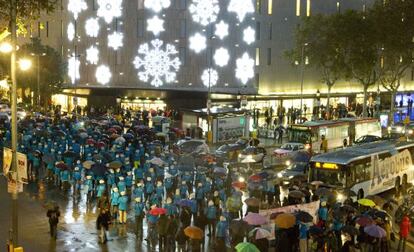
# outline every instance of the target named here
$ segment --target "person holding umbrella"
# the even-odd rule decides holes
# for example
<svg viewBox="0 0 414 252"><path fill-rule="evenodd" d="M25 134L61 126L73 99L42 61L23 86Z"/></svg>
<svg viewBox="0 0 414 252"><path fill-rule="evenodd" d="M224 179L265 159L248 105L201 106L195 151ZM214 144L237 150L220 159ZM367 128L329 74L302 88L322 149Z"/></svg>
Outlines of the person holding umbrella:
<svg viewBox="0 0 414 252"><path fill-rule="evenodd" d="M215 206L213 201L209 199L208 206L205 208L204 213L207 218L208 227L209 235L208 233L209 238L211 236L215 237L215 233L217 217L218 213L217 214L217 209Z"/></svg>
<svg viewBox="0 0 414 252"><path fill-rule="evenodd" d="M220 220L217 225L216 228L216 247L218 251L225 251L225 240L226 234L228 230L228 225L225 217L224 216L220 216Z"/></svg>
<svg viewBox="0 0 414 252"><path fill-rule="evenodd" d="M93 180L91 175L87 175L86 178L86 180L84 182L84 189L87 195L87 200L88 202L92 200L93 196Z"/></svg>
<svg viewBox="0 0 414 252"><path fill-rule="evenodd" d="M110 201L111 209L112 218L115 220L117 219L118 207L119 203L119 199L120 195L117 187L114 187L111 192L111 197Z"/></svg>
<svg viewBox="0 0 414 252"><path fill-rule="evenodd" d="M108 231L110 223L111 223L110 216L106 209L101 209L96 222L97 224L97 228L99 231L100 232L99 237L101 243L106 243L107 239L106 231L107 232Z"/></svg>

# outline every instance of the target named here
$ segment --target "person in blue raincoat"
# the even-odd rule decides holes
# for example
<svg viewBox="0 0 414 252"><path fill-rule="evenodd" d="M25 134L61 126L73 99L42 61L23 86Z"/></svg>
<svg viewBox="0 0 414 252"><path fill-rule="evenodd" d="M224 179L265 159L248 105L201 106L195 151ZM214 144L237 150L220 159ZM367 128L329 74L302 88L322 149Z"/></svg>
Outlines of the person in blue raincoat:
<svg viewBox="0 0 414 252"><path fill-rule="evenodd" d="M207 219L207 223L209 232L208 236L212 236L215 237L216 225L217 217L218 213L217 209L212 200L209 200L208 205L204 210L204 213Z"/></svg>
<svg viewBox="0 0 414 252"><path fill-rule="evenodd" d="M102 197L103 196L105 191L106 191L105 181L102 178L100 181L99 179L99 184L96 188L96 194L98 198L98 199Z"/></svg>
<svg viewBox="0 0 414 252"><path fill-rule="evenodd" d="M148 201L151 195L154 191L154 186L152 182L152 178L151 177L147 177L147 181L145 185L145 201Z"/></svg>
<svg viewBox="0 0 414 252"><path fill-rule="evenodd" d="M135 198L134 211L135 215L136 231L137 238L138 236L141 241L143 238L143 219L145 215L144 209L145 211L145 205L142 201L142 198L138 197L139 198Z"/></svg>
<svg viewBox="0 0 414 252"><path fill-rule="evenodd" d="M191 195L190 193L189 199L190 197L191 204L190 209L191 207L191 212L194 218L197 217L198 209L197 202L195 198L195 194L193 192Z"/></svg>
<svg viewBox="0 0 414 252"><path fill-rule="evenodd" d="M173 202L176 206L182 198L180 193L180 189L176 189L175 194L173 196Z"/></svg>
<svg viewBox="0 0 414 252"><path fill-rule="evenodd" d="M197 186L195 194L196 199L198 207L200 210L203 207L202 204L204 200L205 194L204 188L202 183L198 183Z"/></svg>
<svg viewBox="0 0 414 252"><path fill-rule="evenodd" d="M61 171L60 176L62 183L62 188L65 190L69 189L70 185L69 186L70 175L70 171L67 169L65 169Z"/></svg>
<svg viewBox="0 0 414 252"><path fill-rule="evenodd" d="M146 214L148 227L147 233L147 237L146 240L149 241L149 244L153 244L155 247L157 237L158 237L156 229L156 225L159 218L157 215L153 215L149 212ZM156 205L152 205L151 208L152 209L156 208L157 207Z"/></svg>
<svg viewBox="0 0 414 252"><path fill-rule="evenodd" d="M228 224L225 217L224 216L220 216L220 220L217 224L216 229L216 238L217 244L216 251L224 251L226 250L225 245L225 241L226 235L228 231Z"/></svg>
<svg viewBox="0 0 414 252"><path fill-rule="evenodd" d="M177 170L176 165L175 163L171 165L170 165L169 169L169 173L173 176L176 176L178 173L178 168Z"/></svg>
<svg viewBox="0 0 414 252"><path fill-rule="evenodd" d="M144 199L144 190L143 185L140 181L134 189L133 194L133 196L136 198L141 198L142 202Z"/></svg>
<svg viewBox="0 0 414 252"><path fill-rule="evenodd" d="M136 150L134 154L134 158L133 159L134 163L134 167L135 169L140 168L140 159L141 161L140 151L138 150Z"/></svg>
<svg viewBox="0 0 414 252"><path fill-rule="evenodd" d="M163 199L164 195L164 187L161 181L157 181L157 185L155 190L156 192L156 194L160 202Z"/></svg>
<svg viewBox="0 0 414 252"><path fill-rule="evenodd" d="M54 168L54 179L55 185L59 187L60 189L61 183L60 177L61 173L61 169L58 166L59 162L56 162Z"/></svg>
<svg viewBox="0 0 414 252"><path fill-rule="evenodd" d="M126 224L127 218L128 200L128 196L127 198L126 193L125 191L121 191L120 195L121 195L118 201L119 203L118 207L119 221L120 224Z"/></svg>
<svg viewBox="0 0 414 252"><path fill-rule="evenodd" d="M158 197L156 193L152 193L154 194L151 194L149 201L150 205L160 205L161 201Z"/></svg>
<svg viewBox="0 0 414 252"><path fill-rule="evenodd" d="M93 196L93 180L91 175L87 175L85 180L84 183L84 187L87 194L87 201L88 201L92 200Z"/></svg>
<svg viewBox="0 0 414 252"><path fill-rule="evenodd" d="M112 186L116 184L115 178L114 171L113 169L109 169L109 171L106 175L107 182L108 186L112 187ZM107 166L108 167L109 167L108 163Z"/></svg>
<svg viewBox="0 0 414 252"><path fill-rule="evenodd" d="M180 194L181 198L186 198L188 193L188 187L186 182L184 181L182 181L179 189L180 190Z"/></svg>
<svg viewBox="0 0 414 252"><path fill-rule="evenodd" d="M125 182L127 189L127 193L130 194L133 183L133 177L132 172L128 171L126 176L125 178Z"/></svg>
<svg viewBox="0 0 414 252"><path fill-rule="evenodd" d="M123 176L120 176L119 179L118 184L117 182L117 186L120 192L125 191L126 191L126 183Z"/></svg>
<svg viewBox="0 0 414 252"><path fill-rule="evenodd" d="M74 169L73 175L73 179L74 183L73 186L74 194L78 194L80 190L82 175L79 167L77 165Z"/></svg>
<svg viewBox="0 0 414 252"><path fill-rule="evenodd" d="M117 218L118 210L119 200L120 196L119 191L117 187L115 187L112 189L110 202L111 206L111 214L113 219L116 220Z"/></svg>
<svg viewBox="0 0 414 252"><path fill-rule="evenodd" d="M318 211L318 215L320 224L320 226L324 228L328 217L328 210L326 206L326 201L322 201L320 204L320 207Z"/></svg>
<svg viewBox="0 0 414 252"><path fill-rule="evenodd" d="M165 178L164 183L167 194L171 194L173 189L173 185L174 185L172 177L169 176Z"/></svg>
<svg viewBox="0 0 414 252"><path fill-rule="evenodd" d="M167 215L171 216L172 215L177 215L178 213L178 209L176 205L174 204L173 203L171 198L169 196L166 200L166 204L165 202L164 207L167 211Z"/></svg>
<svg viewBox="0 0 414 252"><path fill-rule="evenodd" d="M132 167L130 163L128 156L125 160L124 166L124 170L127 172L131 172L132 171Z"/></svg>

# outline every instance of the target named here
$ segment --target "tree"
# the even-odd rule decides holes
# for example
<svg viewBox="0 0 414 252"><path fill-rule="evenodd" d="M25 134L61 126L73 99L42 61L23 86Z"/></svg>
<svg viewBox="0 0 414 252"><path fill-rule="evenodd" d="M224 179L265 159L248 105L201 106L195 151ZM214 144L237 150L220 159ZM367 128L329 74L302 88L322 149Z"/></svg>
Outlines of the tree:
<svg viewBox="0 0 414 252"><path fill-rule="evenodd" d="M30 21L35 20L40 16L41 11L52 12L54 11L56 6L57 0L22 0L18 1L15 1L16 5L16 15L18 31L20 33L26 33L26 25L30 23ZM11 19L11 0L0 0L0 24L5 28L9 28Z"/></svg>
<svg viewBox="0 0 414 252"><path fill-rule="evenodd" d="M344 65L343 57L339 49L340 43L339 39L340 37L335 26L335 16L319 15L321 14L308 17L306 17L296 31L295 36L296 46L285 54L293 61L301 58L304 48L310 66L320 71L322 80L328 87L327 109L329 114L330 102L330 96L331 90L337 80L341 78Z"/></svg>
<svg viewBox="0 0 414 252"><path fill-rule="evenodd" d="M376 32L376 25L372 16L369 12L359 12L354 10L350 10L342 14L336 15L336 28L340 36L341 46L339 47L343 56L344 54L344 71L346 79L350 80L354 79L362 85L364 97L363 106L363 117L367 117L367 111L368 89L375 84L376 84L379 79L381 74L381 70L378 66L379 58L378 34Z"/></svg>
<svg viewBox="0 0 414 252"><path fill-rule="evenodd" d="M407 70L413 66L414 39L414 13L406 11L409 10L414 10L414 0L389 0L385 2L379 2L375 4L371 11L376 24L376 31L379 35L379 45L381 45L381 62L382 74L380 77L380 82L385 89L390 92L391 96L390 113L390 123L393 123L395 108L395 97L400 85L400 80L404 77Z"/></svg>

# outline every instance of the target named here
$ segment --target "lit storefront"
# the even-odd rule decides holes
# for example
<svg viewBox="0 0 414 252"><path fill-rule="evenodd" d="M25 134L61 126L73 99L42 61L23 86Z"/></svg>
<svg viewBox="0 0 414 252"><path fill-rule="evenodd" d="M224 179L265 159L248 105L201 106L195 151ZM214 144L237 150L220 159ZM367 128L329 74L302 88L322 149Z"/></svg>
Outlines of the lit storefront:
<svg viewBox="0 0 414 252"><path fill-rule="evenodd" d="M133 110L131 111L146 110L165 110L167 106L167 105L164 100L158 99L160 98L154 99L147 98L145 99L141 99L137 98L133 99L128 99L128 97L124 98L119 100L121 100L120 102L121 108L126 109Z"/></svg>

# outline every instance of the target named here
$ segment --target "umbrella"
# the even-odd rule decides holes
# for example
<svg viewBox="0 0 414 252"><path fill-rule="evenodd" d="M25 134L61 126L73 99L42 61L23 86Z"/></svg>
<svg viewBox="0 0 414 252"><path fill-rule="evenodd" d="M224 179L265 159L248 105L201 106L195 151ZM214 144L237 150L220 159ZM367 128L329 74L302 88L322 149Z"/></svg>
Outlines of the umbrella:
<svg viewBox="0 0 414 252"><path fill-rule="evenodd" d="M167 213L167 210L164 208L157 208L159 207L152 209L148 212L152 215L163 215Z"/></svg>
<svg viewBox="0 0 414 252"><path fill-rule="evenodd" d="M204 234L203 230L195 226L189 226L184 229L184 231L185 235L191 239L200 240L203 238Z"/></svg>
<svg viewBox="0 0 414 252"><path fill-rule="evenodd" d="M320 181L313 181L309 184L316 186L319 186L324 184L324 182Z"/></svg>
<svg viewBox="0 0 414 252"><path fill-rule="evenodd" d="M82 164L85 169L90 169L92 166L93 164L94 166L95 162L89 160L84 162L82 163L84 164Z"/></svg>
<svg viewBox="0 0 414 252"><path fill-rule="evenodd" d="M181 200L177 203L177 204L182 207L191 207L193 203L192 202L192 201L187 199L183 199Z"/></svg>
<svg viewBox="0 0 414 252"><path fill-rule="evenodd" d="M238 235L236 234L243 235L243 237L249 228L250 227L248 223L241 219L235 219L230 222L230 226L229 228L233 235Z"/></svg>
<svg viewBox="0 0 414 252"><path fill-rule="evenodd" d="M361 216L356 219L356 223L359 225L364 227L365 226L371 225L373 222L372 218L368 216Z"/></svg>
<svg viewBox="0 0 414 252"><path fill-rule="evenodd" d="M111 127L113 128L110 128L106 131L111 134L116 134L118 132L115 128Z"/></svg>
<svg viewBox="0 0 414 252"><path fill-rule="evenodd" d="M370 195L364 198L372 200L375 204L376 205L382 207L385 202L385 200L381 197L377 195Z"/></svg>
<svg viewBox="0 0 414 252"><path fill-rule="evenodd" d="M75 152L71 151L67 151L62 155L65 157L70 157L74 158L78 156L77 155Z"/></svg>
<svg viewBox="0 0 414 252"><path fill-rule="evenodd" d="M365 206L372 207L376 205L375 202L369 199L363 198L364 199L359 199L358 202L360 205Z"/></svg>
<svg viewBox="0 0 414 252"><path fill-rule="evenodd" d="M273 220L277 218L278 215L283 214L283 212L274 212L270 215L269 219Z"/></svg>
<svg viewBox="0 0 414 252"><path fill-rule="evenodd" d="M279 215L278 215L275 220L274 223L275 221L276 226L280 227L278 228L287 229L293 227L296 223L296 217L293 215L289 213L283 213Z"/></svg>
<svg viewBox="0 0 414 252"><path fill-rule="evenodd" d="M79 134L79 137L83 139L87 138L88 136L88 134L84 132L83 132Z"/></svg>
<svg viewBox="0 0 414 252"><path fill-rule="evenodd" d="M249 177L249 180L254 182L258 182L262 180L262 177L260 175L256 174L257 175L253 175Z"/></svg>
<svg viewBox="0 0 414 252"><path fill-rule="evenodd" d="M333 192L327 188L321 187L322 188L318 188L315 192L316 195L321 196L325 196L327 197L333 194Z"/></svg>
<svg viewBox="0 0 414 252"><path fill-rule="evenodd" d="M119 137L115 139L115 143L122 144L124 144L126 141L127 140L123 137Z"/></svg>
<svg viewBox="0 0 414 252"><path fill-rule="evenodd" d="M347 226L343 226L341 229L342 232L345 233L352 235L352 236L356 235L360 234L359 233L358 229L353 226L349 225L345 225Z"/></svg>
<svg viewBox="0 0 414 252"><path fill-rule="evenodd" d="M118 138L119 137L121 137L117 134L114 133L109 137L114 140Z"/></svg>
<svg viewBox="0 0 414 252"><path fill-rule="evenodd" d="M301 222L306 223L313 222L313 216L308 213L308 212L303 211L299 211L294 214L296 218L296 220Z"/></svg>
<svg viewBox="0 0 414 252"><path fill-rule="evenodd" d="M119 161L111 161L113 162L109 163L109 167L112 169L119 169L122 165L123 164Z"/></svg>
<svg viewBox="0 0 414 252"><path fill-rule="evenodd" d="M97 148L101 148L106 146L106 143L101 141L97 143L96 146Z"/></svg>
<svg viewBox="0 0 414 252"><path fill-rule="evenodd" d="M95 154L93 157L94 160L102 160L103 158L104 157L100 154Z"/></svg>
<svg viewBox="0 0 414 252"><path fill-rule="evenodd" d="M213 171L214 173L219 174L224 174L224 176L227 172L228 171L224 168L220 167L215 167Z"/></svg>
<svg viewBox="0 0 414 252"><path fill-rule="evenodd" d="M106 171L106 167L102 164L94 163L96 164L92 165L91 170L93 173L95 175L99 177L103 177L105 175Z"/></svg>
<svg viewBox="0 0 414 252"><path fill-rule="evenodd" d="M266 223L267 223L267 219L263 216L257 213L255 213L249 212L244 218L243 220L247 222L250 225L262 225Z"/></svg>
<svg viewBox="0 0 414 252"><path fill-rule="evenodd" d="M131 133L127 133L122 136L126 139L129 140L130 140L134 138L135 136Z"/></svg>
<svg viewBox="0 0 414 252"><path fill-rule="evenodd" d="M261 228L255 228L249 232L248 235L250 237L252 237L257 240L267 238L271 236L271 234L268 230Z"/></svg>
<svg viewBox="0 0 414 252"><path fill-rule="evenodd" d="M244 242L237 244L235 248L237 252L260 252L260 251L254 244L247 242Z"/></svg>
<svg viewBox="0 0 414 252"><path fill-rule="evenodd" d="M247 185L245 182L235 181L237 182L233 182L232 185L232 187L241 189L245 189Z"/></svg>
<svg viewBox="0 0 414 252"><path fill-rule="evenodd" d="M244 201L246 204L246 205L250 206L257 207L260 205L260 200L254 197L250 197L252 198L249 198Z"/></svg>
<svg viewBox="0 0 414 252"><path fill-rule="evenodd" d="M59 130L55 132L54 131L54 135L56 135L60 137L66 136L66 133L64 131L60 130Z"/></svg>
<svg viewBox="0 0 414 252"><path fill-rule="evenodd" d="M193 171L194 169L194 167L190 165L180 165L176 167L178 168L177 169L184 172L187 171Z"/></svg>
<svg viewBox="0 0 414 252"><path fill-rule="evenodd" d="M314 225L315 226L311 226L309 229L309 233L311 234L318 235L323 233L323 229L319 227Z"/></svg>
<svg viewBox="0 0 414 252"><path fill-rule="evenodd" d="M149 161L152 165L153 164L159 166L163 166L165 163L161 158L155 157L153 158Z"/></svg>
<svg viewBox="0 0 414 252"><path fill-rule="evenodd" d="M114 125L110 128L113 128L117 130L119 132L123 131L122 130L122 127L118 125Z"/></svg>
<svg viewBox="0 0 414 252"><path fill-rule="evenodd" d="M294 191L290 191L288 195L289 197L293 198L300 199L306 196L305 195L302 191L296 190L292 190Z"/></svg>
<svg viewBox="0 0 414 252"><path fill-rule="evenodd" d="M56 164L56 167L63 170L68 169L68 166L63 162L58 162L60 163Z"/></svg>
<svg viewBox="0 0 414 252"><path fill-rule="evenodd" d="M386 231L382 228L377 225L369 225L364 228L364 232L370 236L376 238L382 238L386 236Z"/></svg>
<svg viewBox="0 0 414 252"><path fill-rule="evenodd" d="M86 144L91 145L95 145L96 143L97 142L93 139L90 138L86 140Z"/></svg>
<svg viewBox="0 0 414 252"><path fill-rule="evenodd" d="M340 207L340 209L346 212L358 212L358 210L353 207L349 205L344 205Z"/></svg>

